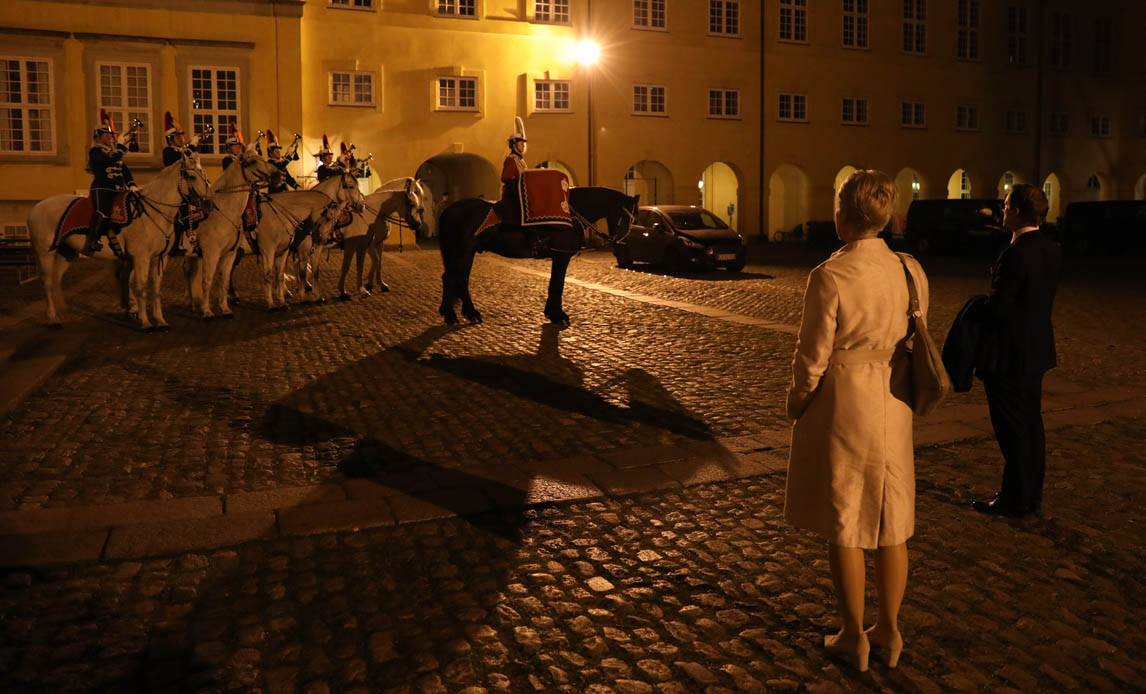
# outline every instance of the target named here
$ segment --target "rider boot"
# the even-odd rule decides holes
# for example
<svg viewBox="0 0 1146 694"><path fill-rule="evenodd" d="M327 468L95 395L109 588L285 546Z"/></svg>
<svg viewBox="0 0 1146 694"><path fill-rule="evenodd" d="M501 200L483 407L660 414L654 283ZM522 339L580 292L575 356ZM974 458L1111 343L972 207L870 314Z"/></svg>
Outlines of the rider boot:
<svg viewBox="0 0 1146 694"><path fill-rule="evenodd" d="M85 245L81 252L86 255L92 255L102 249L100 238L105 217L100 211L94 210L88 226Z"/></svg>
<svg viewBox="0 0 1146 694"><path fill-rule="evenodd" d="M184 243L184 236L185 236L183 224L179 223L175 225L175 238L171 249L168 255L174 257L183 256L186 254L186 247Z"/></svg>
<svg viewBox="0 0 1146 694"><path fill-rule="evenodd" d="M116 257L120 258L124 257L124 251L118 237L118 232L113 229L109 229L108 234L108 245Z"/></svg>

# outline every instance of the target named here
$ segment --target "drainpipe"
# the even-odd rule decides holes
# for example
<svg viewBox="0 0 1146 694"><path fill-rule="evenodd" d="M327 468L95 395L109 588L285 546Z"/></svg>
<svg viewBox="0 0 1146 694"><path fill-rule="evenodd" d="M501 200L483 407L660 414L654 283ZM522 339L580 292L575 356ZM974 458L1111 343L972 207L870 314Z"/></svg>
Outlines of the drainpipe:
<svg viewBox="0 0 1146 694"><path fill-rule="evenodd" d="M1044 59L1043 55L1044 41L1044 30L1045 0L1039 0L1038 6L1037 29L1036 77L1034 148L1034 157L1033 161L1034 177L1031 181L1041 188L1042 182L1041 175L1044 119Z"/></svg>
<svg viewBox="0 0 1146 694"><path fill-rule="evenodd" d="M759 3L758 7L760 12L760 107L758 112L760 116L759 135L759 174L758 213L759 235L768 238L767 224L764 218L764 195L766 188L764 177L765 173L764 126L766 121L765 60L765 19L766 11L763 3Z"/></svg>

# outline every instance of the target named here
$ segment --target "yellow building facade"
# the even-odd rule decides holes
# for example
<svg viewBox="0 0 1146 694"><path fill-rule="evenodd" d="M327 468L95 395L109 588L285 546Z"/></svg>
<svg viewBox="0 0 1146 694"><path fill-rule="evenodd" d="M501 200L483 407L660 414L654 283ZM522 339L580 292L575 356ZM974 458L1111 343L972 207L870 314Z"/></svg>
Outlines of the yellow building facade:
<svg viewBox="0 0 1146 694"><path fill-rule="evenodd" d="M762 0L109 0L8 0L0 6L0 55L9 76L0 119L0 224L18 227L35 201L55 193L87 189L86 154L100 105L115 113L120 131L132 115L147 121L146 145L127 159L140 180L159 170L163 111L171 110L188 131L236 121L247 137L271 127L282 141L302 133L301 160L290 169L303 182L315 169L322 136L374 155L368 190L393 177L416 175L429 185L435 200L498 195L500 170L515 115L526 122L529 165L561 168L578 184L605 185L641 195L643 203L703 204L746 235L788 233L810 221L831 220L834 189L853 167L882 168L898 178L905 208L913 197L997 197L1016 181L1048 182L1054 215L1072 201L1146 196L1146 56L1128 27L1146 25L1146 4L1129 0L1085 7L1067 0ZM596 42L601 54L591 65L578 62L581 41ZM220 159L217 137L203 162L216 176Z"/></svg>

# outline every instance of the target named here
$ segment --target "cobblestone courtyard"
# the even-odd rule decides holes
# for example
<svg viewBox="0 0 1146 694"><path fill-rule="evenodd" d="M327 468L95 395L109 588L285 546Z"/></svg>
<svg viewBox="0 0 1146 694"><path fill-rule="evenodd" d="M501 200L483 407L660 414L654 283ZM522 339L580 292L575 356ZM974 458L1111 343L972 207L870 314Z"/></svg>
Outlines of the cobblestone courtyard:
<svg viewBox="0 0 1146 694"><path fill-rule="evenodd" d="M253 264L240 266L237 319L200 323L183 307L178 263L168 270L165 299L171 332L140 335L118 317L102 269L77 266L64 284L96 289L72 296L72 321L54 335L36 328L43 315L22 308L40 295L33 282L0 302L8 368L65 350L64 365L5 417L0 432L0 532L11 556L0 596L0 691L518 692L1008 691L1144 691L1146 520L1146 332L1140 321L1146 288L1129 260L1076 262L1061 288L1055 314L1061 366L1047 382L1048 480L1043 514L1016 522L972 515L968 503L995 489L1000 466L979 384L917 424L918 519L902 621L907 648L898 670L874 664L862 675L825 657L820 640L835 624L824 543L783 525L784 391L811 253L763 246L743 273L663 277L650 269L618 270L604 252L575 258L564 297L574 325L563 332L542 323L546 264L478 257L470 287L486 323L453 329L439 325L440 261L434 250L384 255L390 293L269 314L258 306ZM985 261L925 260L932 285L931 329L940 340L966 295L986 290ZM37 532L68 545L54 556L29 549ZM320 284L332 297L336 252Z"/></svg>

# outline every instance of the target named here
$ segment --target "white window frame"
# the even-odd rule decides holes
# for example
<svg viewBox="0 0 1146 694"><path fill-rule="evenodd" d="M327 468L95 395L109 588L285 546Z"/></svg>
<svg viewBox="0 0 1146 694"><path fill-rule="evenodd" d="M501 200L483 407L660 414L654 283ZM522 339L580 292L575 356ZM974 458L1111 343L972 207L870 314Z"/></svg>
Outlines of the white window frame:
<svg viewBox="0 0 1146 694"><path fill-rule="evenodd" d="M981 11L980 0L957 0L957 45L956 56L958 60L975 61L981 60L981 45L980 41L981 17Z"/></svg>
<svg viewBox="0 0 1146 694"><path fill-rule="evenodd" d="M844 48L859 50L870 50L870 7L869 0L841 0L842 5L841 44ZM849 36L849 24L850 22L851 43L848 42Z"/></svg>
<svg viewBox="0 0 1146 694"><path fill-rule="evenodd" d="M242 69L238 66L229 65L188 65L188 101L191 118L191 130L189 134L193 137L198 134L195 117L198 115L211 116L211 124L216 130L210 141L213 150L203 155L220 157L226 154L223 143L229 136L229 124L233 115L235 123L241 124L243 111ZM221 109L218 105L218 80L220 71L233 71L235 75L235 109ZM205 70L211 71L210 79L212 102L212 108L196 108L194 72ZM220 117L226 117L228 125L222 128L220 124Z"/></svg>
<svg viewBox="0 0 1146 694"><path fill-rule="evenodd" d="M741 120L741 98L740 91L736 89L727 89L714 87L707 90L708 95L707 106L707 116L710 119L727 120ZM728 113L728 97L733 94L736 106L735 113ZM719 113L713 111L714 97L718 95L720 107Z"/></svg>
<svg viewBox="0 0 1146 694"><path fill-rule="evenodd" d="M481 84L479 76L469 75L439 75L434 79L435 93L435 110L450 112L479 112L481 105L480 94ZM473 98L474 102L472 106L460 106L462 81L473 83ZM453 103L442 103L442 81L449 81L453 83Z"/></svg>
<svg viewBox="0 0 1146 694"><path fill-rule="evenodd" d="M1027 115L1025 111L1017 109L1010 109L1005 112L1004 123L1004 129L1007 134L1025 134L1027 131Z"/></svg>
<svg viewBox="0 0 1146 694"><path fill-rule="evenodd" d="M1007 42L1007 56L1009 64L1016 66L1026 66L1028 58L1029 32L1028 27L1028 7L1010 3L1006 8Z"/></svg>
<svg viewBox="0 0 1146 694"><path fill-rule="evenodd" d="M668 0L632 0L633 15L632 20L632 28L640 30L668 32ZM638 8L644 8L645 23L638 22ZM660 8L661 24L654 24L656 9Z"/></svg>
<svg viewBox="0 0 1146 694"><path fill-rule="evenodd" d="M30 245L30 232L29 228L25 222L15 221L5 221L0 224L0 242L7 245L16 246L21 246Z"/></svg>
<svg viewBox="0 0 1146 694"><path fill-rule="evenodd" d="M741 21L742 17L740 0L709 0L708 35L717 37L736 38L741 37ZM729 30L730 17L729 10L734 9L733 15L735 24L734 31ZM719 28L714 30L714 25Z"/></svg>
<svg viewBox="0 0 1146 694"><path fill-rule="evenodd" d="M538 113L572 113L572 81L556 79L533 80L533 112ZM556 92L558 86L564 86L566 93L566 106L562 108L557 106ZM540 92L547 92L548 105L542 105L539 101Z"/></svg>
<svg viewBox="0 0 1146 694"><path fill-rule="evenodd" d="M974 105L960 104L956 110L955 128L957 131L970 132L975 132L979 130L978 108ZM961 117L964 122L960 124Z"/></svg>
<svg viewBox="0 0 1146 694"><path fill-rule="evenodd" d="M39 156L56 155L58 146L57 123L55 104L53 61L48 58L32 56L0 55L0 61L15 61L19 62L20 78L20 103L0 102L0 108L17 110L21 111L22 130L21 134L25 149L17 149L0 148L0 155ZM27 62L45 63L47 67L47 85L46 92L49 102L32 104L28 100ZM28 114L29 110L45 110L49 112L50 125L48 131L51 147L47 149L32 150L27 148L31 143L30 119Z"/></svg>
<svg viewBox="0 0 1146 694"><path fill-rule="evenodd" d="M99 113L101 108L111 114L119 135L125 133L130 127L130 118L132 114L144 116L139 119L144 122L143 135L138 138L140 146L138 152L128 152L127 157L150 157L155 154L155 129L153 125L154 98L152 65L148 63L113 61L102 61L95 62L96 84L96 98L94 122L99 122ZM127 72L129 68L143 68L147 74L146 84L147 102L146 106L134 109L127 104ZM102 71L103 67L120 68L122 106L112 106L104 103L102 89Z"/></svg>
<svg viewBox="0 0 1146 694"><path fill-rule="evenodd" d="M328 105L340 107L375 107L377 103L377 92L375 84L375 74L370 71L336 70L329 70L328 75ZM347 76L350 100L345 101L337 100L334 86L336 76ZM358 101L358 79L362 77L369 78L369 101Z"/></svg>
<svg viewBox="0 0 1146 694"><path fill-rule="evenodd" d="M567 25L571 24L571 8L572 0L532 0L532 10L530 14L533 22L546 24ZM540 16L544 12L544 17ZM563 14L563 18L558 17Z"/></svg>
<svg viewBox="0 0 1146 694"><path fill-rule="evenodd" d="M808 15L808 0L779 0L778 15L778 41L788 43L807 44L809 28ZM785 23L788 27L788 36L785 37Z"/></svg>
<svg viewBox="0 0 1146 694"><path fill-rule="evenodd" d="M632 110L631 115L637 116L664 117L668 117L667 86L660 84L634 83L632 93ZM660 90L661 96L662 110L658 111L653 110L654 90ZM646 110L640 110L637 107L638 90L645 89L645 100Z"/></svg>
<svg viewBox="0 0 1146 694"><path fill-rule="evenodd" d="M1049 132L1052 136L1061 137L1070 137L1070 114L1065 111L1051 111L1050 116Z"/></svg>
<svg viewBox="0 0 1146 694"><path fill-rule="evenodd" d="M336 9L343 9L359 11L368 11L372 12L377 10L375 0L328 0L328 7Z"/></svg>
<svg viewBox="0 0 1146 694"><path fill-rule="evenodd" d="M1103 113L1092 113L1090 117L1090 133L1091 137L1101 139L1110 139L1112 136L1112 128L1110 116Z"/></svg>
<svg viewBox="0 0 1146 694"><path fill-rule="evenodd" d="M476 20L480 12L480 8L479 4L481 0L433 0L434 14L441 17ZM460 10L464 7L471 9L472 11L468 13L462 13Z"/></svg>
<svg viewBox="0 0 1146 694"><path fill-rule="evenodd" d="M870 117L869 100L864 97L844 97L841 102L841 124L849 126L865 126L870 125ZM862 120L860 117L862 111Z"/></svg>
<svg viewBox="0 0 1146 694"><path fill-rule="evenodd" d="M782 92L778 94L777 108L777 120L781 122L804 123L809 122L808 118L807 95L802 93L786 92ZM787 97L788 103L789 116L784 116L784 104ZM797 115L798 111L797 106L798 103L803 105L803 113L801 117Z"/></svg>
<svg viewBox="0 0 1146 694"><path fill-rule="evenodd" d="M911 55L927 55L927 0L904 0L902 23L902 39L901 48L903 53ZM910 41L911 48L907 45Z"/></svg>
<svg viewBox="0 0 1146 694"><path fill-rule="evenodd" d="M906 128L921 129L926 127L926 107L924 102L916 100L901 100L900 117L900 123L901 127ZM905 120L904 115L905 108L911 108L911 116L909 120ZM917 113L920 117L916 118Z"/></svg>

